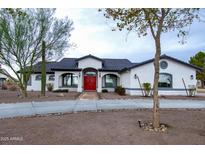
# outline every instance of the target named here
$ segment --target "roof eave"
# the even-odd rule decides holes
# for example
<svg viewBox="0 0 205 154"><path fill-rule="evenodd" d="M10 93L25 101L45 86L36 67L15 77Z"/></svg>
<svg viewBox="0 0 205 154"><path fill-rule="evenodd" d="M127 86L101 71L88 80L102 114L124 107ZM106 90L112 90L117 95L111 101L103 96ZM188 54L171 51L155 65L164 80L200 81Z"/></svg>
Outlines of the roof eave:
<svg viewBox="0 0 205 154"><path fill-rule="evenodd" d="M57 71L81 71L83 69L70 69L66 68L68 69L57 68L54 68L50 70Z"/></svg>
<svg viewBox="0 0 205 154"><path fill-rule="evenodd" d="M90 58L88 57L101 61L102 62L104 61L100 58L94 56L90 54L91 55L87 55L77 59L74 61L79 61L83 59Z"/></svg>

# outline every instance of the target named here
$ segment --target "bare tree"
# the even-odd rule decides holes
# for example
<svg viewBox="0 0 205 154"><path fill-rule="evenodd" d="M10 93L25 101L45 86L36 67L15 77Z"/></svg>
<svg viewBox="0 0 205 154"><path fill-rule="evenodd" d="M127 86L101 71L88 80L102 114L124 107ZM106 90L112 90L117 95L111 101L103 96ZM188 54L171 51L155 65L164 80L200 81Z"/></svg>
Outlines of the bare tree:
<svg viewBox="0 0 205 154"><path fill-rule="evenodd" d="M184 28L192 24L193 20L198 17L197 12L198 14L198 9L173 9L169 8L153 9L136 8L124 9L120 9L104 9L104 15L106 18L114 20L117 24L117 29L121 30L125 29L129 31L134 31L140 36L145 36L150 32L154 40L155 44L155 54L154 67L155 71L154 75L153 96L153 124L154 128L158 128L160 125L159 101L158 94L159 69L159 64L161 52L161 34L164 33L177 30L178 32L178 37L184 37L187 33ZM99 10L102 11L102 9Z"/></svg>

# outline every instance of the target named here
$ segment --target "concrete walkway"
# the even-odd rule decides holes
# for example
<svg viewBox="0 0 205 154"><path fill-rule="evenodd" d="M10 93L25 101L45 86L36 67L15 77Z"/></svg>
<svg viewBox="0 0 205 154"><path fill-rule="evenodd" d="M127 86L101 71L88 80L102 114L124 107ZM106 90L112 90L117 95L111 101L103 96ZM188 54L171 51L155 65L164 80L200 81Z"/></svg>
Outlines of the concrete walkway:
<svg viewBox="0 0 205 154"><path fill-rule="evenodd" d="M91 92L83 92L79 95L78 99L81 100L98 100L99 98L98 94L96 93L98 92L94 92L90 91Z"/></svg>
<svg viewBox="0 0 205 154"><path fill-rule="evenodd" d="M89 111L93 111L95 112L103 110L122 109L131 109L148 108L152 108L153 103L151 99L136 99L134 100L72 100L60 101L38 102L14 103L6 104L0 104L0 119L3 118L14 117L23 116L42 115L52 113L63 113L70 112ZM160 102L160 107L163 108L201 108L205 109L205 100L173 100L161 99Z"/></svg>

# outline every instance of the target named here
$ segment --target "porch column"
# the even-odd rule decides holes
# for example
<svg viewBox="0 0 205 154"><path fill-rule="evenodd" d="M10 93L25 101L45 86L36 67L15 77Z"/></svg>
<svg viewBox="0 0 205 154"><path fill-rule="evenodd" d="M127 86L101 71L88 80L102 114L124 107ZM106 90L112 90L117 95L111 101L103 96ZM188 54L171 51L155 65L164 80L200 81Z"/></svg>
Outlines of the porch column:
<svg viewBox="0 0 205 154"><path fill-rule="evenodd" d="M57 72L55 72L55 77L54 86L54 90L59 89L59 73Z"/></svg>
<svg viewBox="0 0 205 154"><path fill-rule="evenodd" d="M97 88L97 92L101 92L102 90L102 73L100 72L98 72L98 74L97 81L98 79L97 84L98 84Z"/></svg>
<svg viewBox="0 0 205 154"><path fill-rule="evenodd" d="M83 76L83 75L82 71L80 71L78 77L78 85L77 92L82 92L83 88L82 90Z"/></svg>

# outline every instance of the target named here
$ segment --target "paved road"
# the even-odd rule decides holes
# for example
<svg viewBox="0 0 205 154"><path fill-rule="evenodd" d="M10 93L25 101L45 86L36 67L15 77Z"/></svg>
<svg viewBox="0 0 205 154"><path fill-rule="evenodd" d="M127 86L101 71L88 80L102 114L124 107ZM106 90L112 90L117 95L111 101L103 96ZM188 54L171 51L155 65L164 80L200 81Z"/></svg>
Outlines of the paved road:
<svg viewBox="0 0 205 154"><path fill-rule="evenodd" d="M146 99L138 99L134 100L72 100L60 101L38 102L14 103L6 104L0 104L0 118L4 118L22 116L29 116L41 114L58 113L70 112L89 111L97 111L95 112L102 110L123 109L129 109L148 108L152 108L152 100ZM205 100L173 100L161 99L160 104L161 102L160 107L163 108L204 108L205 110Z"/></svg>

